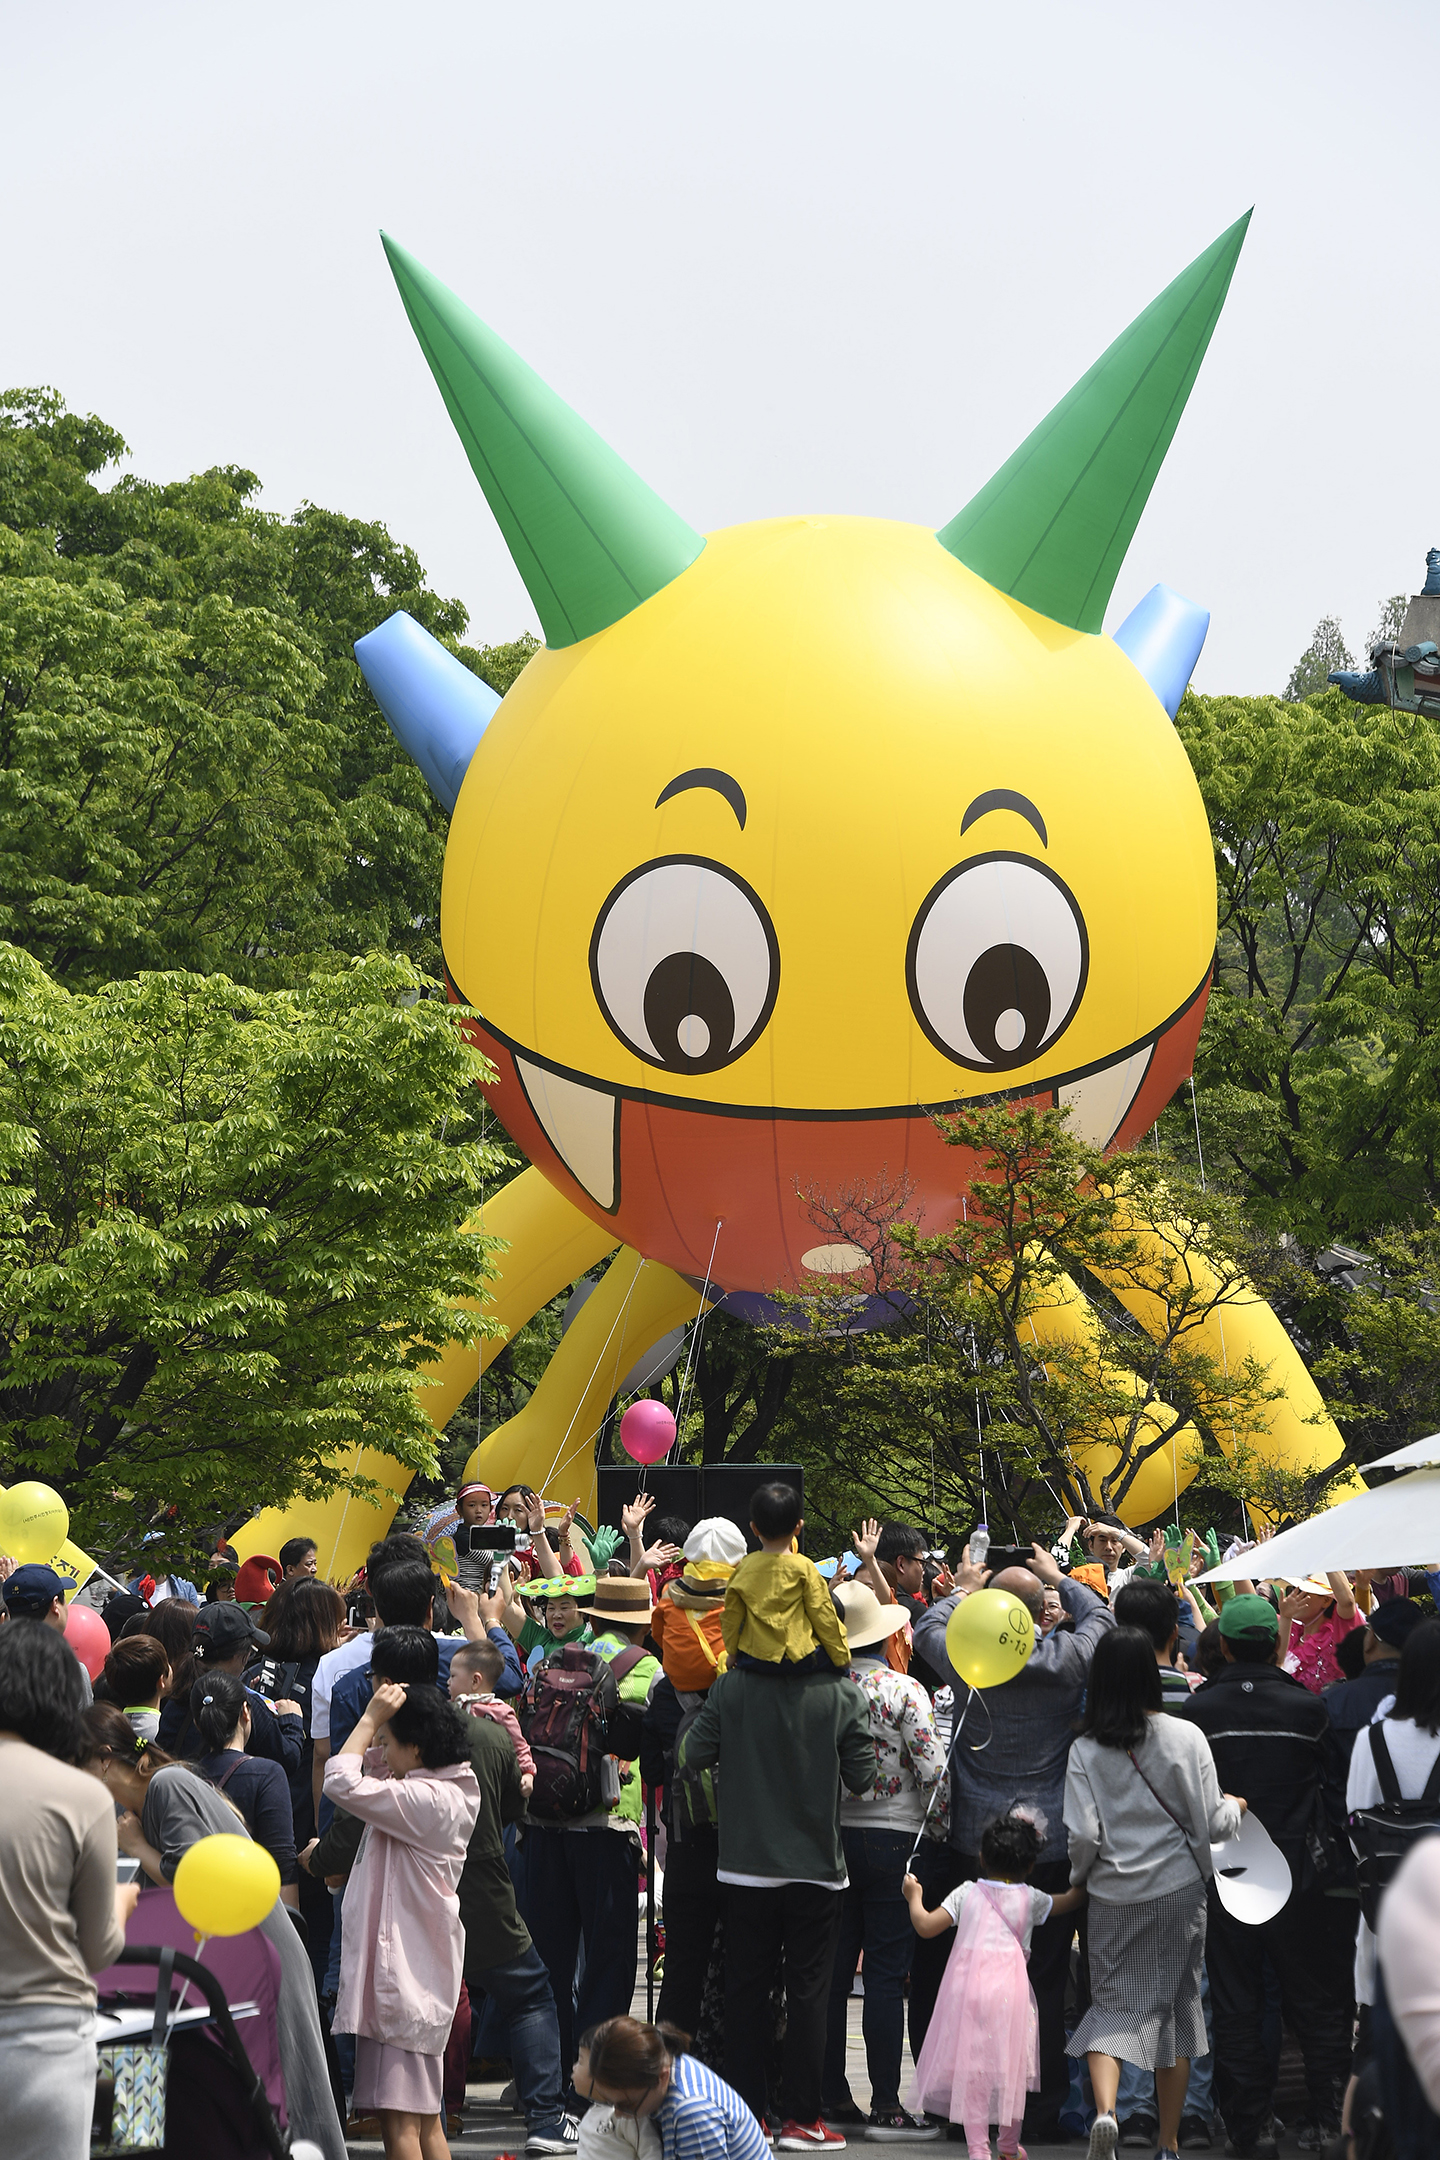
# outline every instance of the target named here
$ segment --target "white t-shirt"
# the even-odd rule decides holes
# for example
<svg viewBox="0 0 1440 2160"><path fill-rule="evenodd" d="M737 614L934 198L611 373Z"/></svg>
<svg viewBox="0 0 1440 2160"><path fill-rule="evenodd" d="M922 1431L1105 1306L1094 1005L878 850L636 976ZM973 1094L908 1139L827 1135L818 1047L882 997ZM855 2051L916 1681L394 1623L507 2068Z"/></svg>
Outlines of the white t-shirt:
<svg viewBox="0 0 1440 2160"><path fill-rule="evenodd" d="M368 1663L373 1645L373 1631L364 1630L349 1642L324 1655L317 1665L311 1686L311 1738L329 1740L331 1700L335 1684L345 1673ZM437 1642L455 1642L458 1638L433 1630Z"/></svg>
<svg viewBox="0 0 1440 2160"><path fill-rule="evenodd" d="M1413 1720L1384 1717L1385 1739L1402 1797L1415 1799L1422 1793L1440 1748L1440 1737L1418 1727ZM1371 1747L1370 1727L1357 1734L1352 1754L1346 1792L1346 1814L1377 1805L1383 1797ZM1376 1937L1362 1915L1357 1933L1354 1978L1356 2001L1361 2004L1373 2005L1375 1994ZM1371 1723L1382 1722L1383 1703ZM1393 1695L1385 1700L1393 1705Z"/></svg>
<svg viewBox="0 0 1440 2160"><path fill-rule="evenodd" d="M663 2147L659 2130L652 2117L635 2118L616 2115L612 2104L593 2103L580 2121L577 2160L661 2160Z"/></svg>
<svg viewBox="0 0 1440 2160"><path fill-rule="evenodd" d="M311 1682L311 1738L328 1740L330 1736L330 1709L332 1692L337 1681L347 1672L368 1663L373 1639L370 1631L362 1630L356 1637L320 1657Z"/></svg>
<svg viewBox="0 0 1440 2160"><path fill-rule="evenodd" d="M1049 1894L1030 1886L1010 1886L1027 1888L1030 1901L1030 1909L1020 1941L1023 1952L1028 1958L1033 1930L1048 1918L1054 1901ZM951 1915L952 1921L958 1924L961 1909L968 1894L978 1886L973 1882L964 1882L943 1900L943 1908Z"/></svg>

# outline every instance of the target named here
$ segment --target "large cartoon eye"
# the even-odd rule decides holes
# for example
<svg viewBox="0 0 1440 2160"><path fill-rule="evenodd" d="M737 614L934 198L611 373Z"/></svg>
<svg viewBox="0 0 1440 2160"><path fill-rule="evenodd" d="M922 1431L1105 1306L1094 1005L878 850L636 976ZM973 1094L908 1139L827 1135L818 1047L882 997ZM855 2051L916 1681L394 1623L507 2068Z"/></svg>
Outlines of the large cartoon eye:
<svg viewBox="0 0 1440 2160"><path fill-rule="evenodd" d="M916 917L907 948L907 987L914 1012L929 1040L952 1060L974 1069L1003 1071L1025 1065L1063 1032L1079 1004L1088 968L1088 944L1083 918L1068 888L1053 872L1027 857L998 853L976 858L949 873L931 891Z"/></svg>
<svg viewBox="0 0 1440 2160"><path fill-rule="evenodd" d="M778 946L769 915L753 888L732 872L700 857L674 856L646 865L620 882L602 907L591 941L590 966L597 1001L614 1032L640 1056L672 1072L696 1074L719 1070L743 1053L762 1031L774 1006L779 980Z"/></svg>

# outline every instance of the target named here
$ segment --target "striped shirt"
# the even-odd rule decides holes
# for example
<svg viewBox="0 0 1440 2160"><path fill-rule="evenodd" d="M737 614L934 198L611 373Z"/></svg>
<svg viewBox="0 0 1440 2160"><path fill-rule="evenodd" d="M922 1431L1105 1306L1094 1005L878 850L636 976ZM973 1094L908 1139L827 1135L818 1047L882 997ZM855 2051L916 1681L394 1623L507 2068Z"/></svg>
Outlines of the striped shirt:
<svg viewBox="0 0 1440 2160"><path fill-rule="evenodd" d="M695 2057L687 2052L672 2059L670 2088L653 2118L662 2137L664 2160L770 2160L770 2148L760 2125L738 2093Z"/></svg>

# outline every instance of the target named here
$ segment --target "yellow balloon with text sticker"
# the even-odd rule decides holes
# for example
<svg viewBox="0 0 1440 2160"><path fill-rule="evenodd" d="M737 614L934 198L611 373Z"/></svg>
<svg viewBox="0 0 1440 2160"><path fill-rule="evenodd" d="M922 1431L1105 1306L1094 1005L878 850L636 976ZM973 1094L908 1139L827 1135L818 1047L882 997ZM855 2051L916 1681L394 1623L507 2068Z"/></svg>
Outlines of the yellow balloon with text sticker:
<svg viewBox="0 0 1440 2160"><path fill-rule="evenodd" d="M23 1564L49 1561L68 1537L69 1517L63 1498L50 1487L35 1481L25 1481L12 1486L0 1496L0 1549Z"/></svg>
<svg viewBox="0 0 1440 2160"><path fill-rule="evenodd" d="M954 1670L970 1687L987 1688L1000 1685L1013 1678L1027 1662L1036 1643L1033 1617L1025 1605L1017 1597L995 1588L973 1592L956 1607L946 1627L946 1650Z"/></svg>

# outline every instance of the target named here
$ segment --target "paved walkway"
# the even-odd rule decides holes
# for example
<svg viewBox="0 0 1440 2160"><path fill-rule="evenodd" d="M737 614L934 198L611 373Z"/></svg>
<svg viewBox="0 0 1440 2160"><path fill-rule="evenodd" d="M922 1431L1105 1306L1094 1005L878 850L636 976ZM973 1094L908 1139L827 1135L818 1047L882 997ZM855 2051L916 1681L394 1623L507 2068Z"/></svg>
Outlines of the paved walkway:
<svg viewBox="0 0 1440 2160"><path fill-rule="evenodd" d="M468 2089L464 2132L450 2141L452 2154L492 2159L501 2154L521 2155L526 2134L523 2120L500 2104L501 2084L472 2082ZM852 2092L858 2105L868 2107L870 2092L860 2028L861 2000L851 1997L847 2065ZM857 2148L876 2156L928 2153L935 2160L958 2149L942 2141L878 2146L855 2140ZM1028 2147L1029 2160L1083 2160L1084 2146ZM384 2152L382 2142L378 2140L352 2140L346 2149L350 2155L376 2156ZM634 2006L635 2016L646 2016L642 1965L641 1983Z"/></svg>

